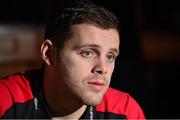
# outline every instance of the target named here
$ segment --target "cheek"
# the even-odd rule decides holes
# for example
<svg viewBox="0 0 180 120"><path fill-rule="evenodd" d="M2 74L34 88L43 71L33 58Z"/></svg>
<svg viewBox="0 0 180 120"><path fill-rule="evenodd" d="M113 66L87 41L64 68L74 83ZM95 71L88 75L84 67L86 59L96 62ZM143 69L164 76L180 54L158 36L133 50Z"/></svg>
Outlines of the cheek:
<svg viewBox="0 0 180 120"><path fill-rule="evenodd" d="M70 77L79 78L86 77L91 71L92 62L91 64L90 62L83 60L85 59L83 59L79 57L76 56L78 55L70 55L72 56L68 56L64 58L62 63L65 64L62 66L64 66L68 74L72 76Z"/></svg>
<svg viewBox="0 0 180 120"><path fill-rule="evenodd" d="M112 74L114 70L114 65L115 64L109 66L109 68L108 73L106 77L107 77L107 79L111 81Z"/></svg>
<svg viewBox="0 0 180 120"><path fill-rule="evenodd" d="M72 66L71 67L70 73L72 78L77 82L82 81L87 77L90 75L90 70L88 66L84 64L80 63L82 64L76 64L78 63L75 64Z"/></svg>

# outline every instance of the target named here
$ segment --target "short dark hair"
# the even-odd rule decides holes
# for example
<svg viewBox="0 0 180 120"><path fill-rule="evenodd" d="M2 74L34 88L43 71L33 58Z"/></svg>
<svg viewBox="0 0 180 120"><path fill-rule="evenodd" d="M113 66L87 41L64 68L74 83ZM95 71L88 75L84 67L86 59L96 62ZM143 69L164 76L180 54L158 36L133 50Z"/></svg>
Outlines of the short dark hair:
<svg viewBox="0 0 180 120"><path fill-rule="evenodd" d="M64 41L71 37L71 27L72 25L85 23L93 25L103 29L108 29L113 28L117 30L119 33L119 26L118 19L110 12L104 8L95 4L90 1L86 0L66 0L63 5L63 8L59 9L56 12L49 22L46 27L45 34L45 39L50 39L56 46L56 47L61 49L64 43Z"/></svg>

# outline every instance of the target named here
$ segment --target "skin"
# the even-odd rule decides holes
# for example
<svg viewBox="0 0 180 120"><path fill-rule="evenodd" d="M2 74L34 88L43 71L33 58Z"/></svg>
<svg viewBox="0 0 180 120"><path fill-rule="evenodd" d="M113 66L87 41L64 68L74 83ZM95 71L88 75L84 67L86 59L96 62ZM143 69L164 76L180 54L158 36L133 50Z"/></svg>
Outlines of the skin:
<svg viewBox="0 0 180 120"><path fill-rule="evenodd" d="M115 59L119 53L119 36L118 32L114 29L104 29L88 24L79 24L71 26L72 36L70 39L65 42L64 46L61 51L57 50L50 40L46 40L42 45L41 50L42 57L46 64L45 70L44 83L44 90L46 99L54 116L65 116L73 113L77 111L82 111L76 113L77 117L80 117L86 109L85 105L91 105L95 106L101 103L103 97L109 86L113 69L114 71Z"/></svg>

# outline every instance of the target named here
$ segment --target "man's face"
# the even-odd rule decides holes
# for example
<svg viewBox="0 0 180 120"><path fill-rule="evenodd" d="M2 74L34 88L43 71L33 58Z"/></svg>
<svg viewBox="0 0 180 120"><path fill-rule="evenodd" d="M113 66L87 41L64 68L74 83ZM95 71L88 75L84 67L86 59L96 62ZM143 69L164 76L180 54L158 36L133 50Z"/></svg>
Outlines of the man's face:
<svg viewBox="0 0 180 120"><path fill-rule="evenodd" d="M110 83L111 76L114 69L115 59L119 52L119 36L118 32L114 29L102 29L95 26L90 25L86 24L80 24L78 25L73 25L71 29L72 31L72 36L69 40L65 42L64 46L61 51L59 51L58 57L55 61L55 68L58 78L57 84L59 84L59 89L64 92L67 96L73 96L74 100L76 98L84 104L91 105L96 105L100 104L105 93Z"/></svg>

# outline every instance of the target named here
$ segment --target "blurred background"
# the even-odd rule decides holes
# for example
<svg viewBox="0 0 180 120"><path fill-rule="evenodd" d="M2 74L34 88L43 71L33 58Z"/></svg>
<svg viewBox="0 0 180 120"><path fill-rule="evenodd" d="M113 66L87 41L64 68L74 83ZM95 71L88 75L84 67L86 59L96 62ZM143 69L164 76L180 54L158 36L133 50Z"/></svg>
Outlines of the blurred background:
<svg viewBox="0 0 180 120"><path fill-rule="evenodd" d="M111 86L120 90L126 91L138 101L144 111L147 118L180 118L180 93L178 92L180 87L179 83L180 77L180 9L178 1L173 0L169 1L159 0L122 0L117 2L117 0L91 0L96 3L105 7L114 13L120 21L121 38L120 55L117 60L115 71L112 78ZM55 0L8 0L4 1L0 1L0 78L12 73L23 71L29 69L41 67L42 62L40 58L40 46L44 37L44 28L49 16L53 10L56 4Z"/></svg>

